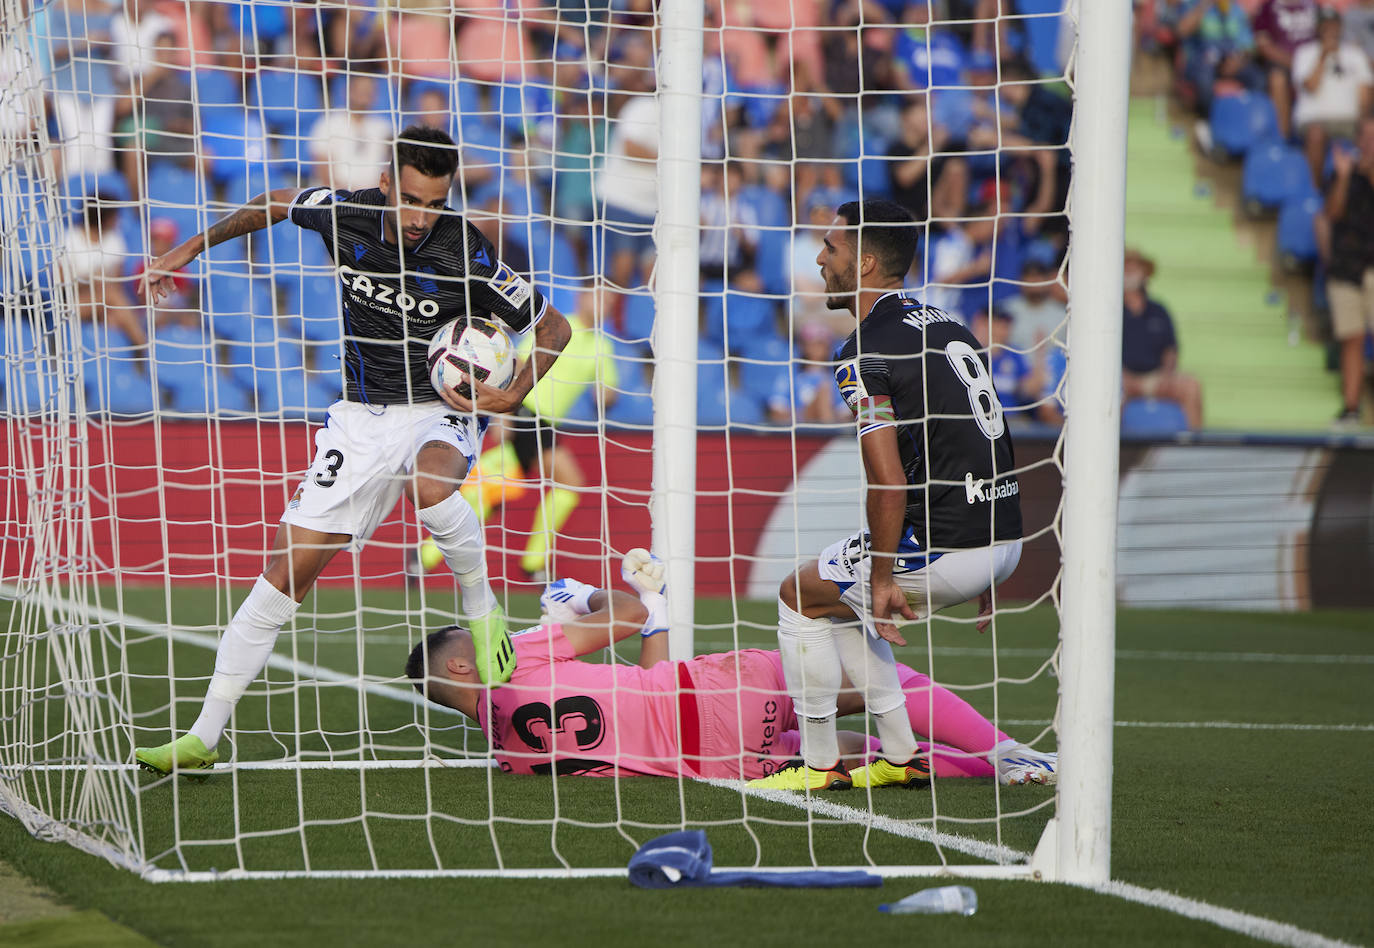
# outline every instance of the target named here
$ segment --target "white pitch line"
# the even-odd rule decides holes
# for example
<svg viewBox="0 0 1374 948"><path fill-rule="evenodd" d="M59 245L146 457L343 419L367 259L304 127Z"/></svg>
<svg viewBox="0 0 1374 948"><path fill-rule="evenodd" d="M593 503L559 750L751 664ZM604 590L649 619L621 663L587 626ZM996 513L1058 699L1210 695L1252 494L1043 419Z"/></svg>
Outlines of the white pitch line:
<svg viewBox="0 0 1374 948"><path fill-rule="evenodd" d="M1092 891L1156 908L1289 948L1357 948L1349 943L1328 937L1282 922L1225 908L1158 889L1146 889L1120 880L1100 885L1085 886Z"/></svg>
<svg viewBox="0 0 1374 948"><path fill-rule="evenodd" d="M316 770L351 771L488 768L496 766L492 758L467 758L443 759L438 758L361 760L355 759L320 760L297 760L283 759L221 762L212 768L179 771L180 775L195 778L228 775L235 770L252 771L312 771ZM137 763L105 762L71 762L18 765L8 768L18 772L69 771L131 771L139 769Z"/></svg>
<svg viewBox="0 0 1374 948"><path fill-rule="evenodd" d="M1374 654L1322 654L1214 651L1117 649L1116 658L1124 660L1235 663L1312 664L1374 664ZM935 657L990 657L995 653L1000 658L1027 658L1046 660L1053 654L1053 648L1003 647L995 649L989 646L937 646L928 650ZM725 640L698 640L695 645L708 649L730 649L761 646L755 644Z"/></svg>
<svg viewBox="0 0 1374 948"><path fill-rule="evenodd" d="M999 845L958 835L934 831L917 823L902 820L830 801L813 794L810 798L785 790L750 788L744 782L732 779L712 778L698 781L771 802L795 807L815 814L849 823L869 826L894 835L926 842L1003 865L1028 862L1030 854Z"/></svg>
<svg viewBox="0 0 1374 948"><path fill-rule="evenodd" d="M1318 732L1353 733L1374 732L1374 724L1320 724L1208 721L1201 722L1193 721L1172 722L1165 721L1116 721L1113 726L1123 728L1164 729L1204 729ZM1047 719L1016 719L1004 718L997 721L999 725L1014 726L1046 726L1053 722Z"/></svg>

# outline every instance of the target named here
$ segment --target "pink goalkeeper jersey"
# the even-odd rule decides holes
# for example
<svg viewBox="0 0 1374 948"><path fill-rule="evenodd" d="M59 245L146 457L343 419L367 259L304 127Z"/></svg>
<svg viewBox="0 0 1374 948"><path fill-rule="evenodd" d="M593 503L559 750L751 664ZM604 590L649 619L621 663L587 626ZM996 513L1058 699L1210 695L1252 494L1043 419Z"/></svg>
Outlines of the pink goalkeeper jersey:
<svg viewBox="0 0 1374 948"><path fill-rule="evenodd" d="M795 753L795 741L782 736L797 726L776 653L753 650L699 656L687 662L661 662L650 668L580 662L558 624L553 623L512 635L518 663L511 682L490 691L490 704L479 704L478 719L501 769L509 773L611 776L629 775L756 777L776 769L777 759Z"/></svg>

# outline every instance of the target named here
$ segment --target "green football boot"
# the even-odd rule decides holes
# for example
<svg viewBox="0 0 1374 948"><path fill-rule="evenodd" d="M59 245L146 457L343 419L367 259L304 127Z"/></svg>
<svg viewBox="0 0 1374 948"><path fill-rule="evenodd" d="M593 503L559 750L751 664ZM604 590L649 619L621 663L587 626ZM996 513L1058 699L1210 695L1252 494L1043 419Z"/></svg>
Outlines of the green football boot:
<svg viewBox="0 0 1374 948"><path fill-rule="evenodd" d="M171 774L174 770L183 771L205 770L213 767L219 758L217 751L207 749L199 737L187 734L169 743L153 748L135 748L134 755L136 763L144 770L163 776Z"/></svg>
<svg viewBox="0 0 1374 948"><path fill-rule="evenodd" d="M506 617L499 605L485 616L467 620L472 636L478 673L482 683L491 686L505 683L510 680L516 665L516 656L507 630Z"/></svg>

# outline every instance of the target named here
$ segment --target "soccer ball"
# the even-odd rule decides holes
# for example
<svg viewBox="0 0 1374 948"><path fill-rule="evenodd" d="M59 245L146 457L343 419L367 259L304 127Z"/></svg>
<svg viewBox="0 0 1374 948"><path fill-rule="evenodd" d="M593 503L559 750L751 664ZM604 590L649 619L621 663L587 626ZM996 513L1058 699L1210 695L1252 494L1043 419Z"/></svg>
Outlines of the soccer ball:
<svg viewBox="0 0 1374 948"><path fill-rule="evenodd" d="M429 345L427 359L431 384L437 392L458 385L458 393L464 397L471 397L471 387L460 376L470 376L489 385L505 390L513 380L516 366L514 343L505 330L492 320L473 316L454 319L437 330Z"/></svg>

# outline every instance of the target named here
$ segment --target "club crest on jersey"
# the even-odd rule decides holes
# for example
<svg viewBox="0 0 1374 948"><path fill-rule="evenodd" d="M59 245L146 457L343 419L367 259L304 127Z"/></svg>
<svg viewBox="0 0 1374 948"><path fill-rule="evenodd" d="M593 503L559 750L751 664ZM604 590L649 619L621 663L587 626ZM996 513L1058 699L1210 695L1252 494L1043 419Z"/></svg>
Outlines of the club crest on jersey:
<svg viewBox="0 0 1374 948"><path fill-rule="evenodd" d="M437 285L431 277L436 273L433 268L428 265L423 265L417 268L417 274L416 281L422 291L429 293L437 293Z"/></svg>
<svg viewBox="0 0 1374 948"><path fill-rule="evenodd" d="M532 289L529 283L503 263L498 263L496 270L490 280L490 285L494 291L504 299L513 307L518 308L525 304L531 297Z"/></svg>
<svg viewBox="0 0 1374 948"><path fill-rule="evenodd" d="M840 394L851 410L857 411L857 407L860 400L868 396L859 371L857 359L839 365L835 372L836 381Z"/></svg>
<svg viewBox="0 0 1374 948"><path fill-rule="evenodd" d="M427 298L417 298L380 280L374 282L372 278L345 265L340 265L336 271L345 289L374 303L376 308L407 316L414 311L427 318L437 317L439 310L438 302Z"/></svg>

